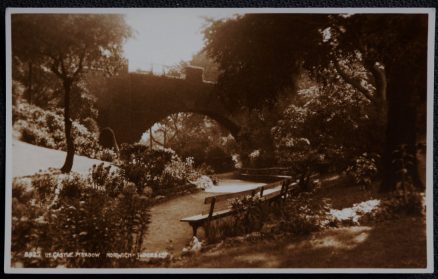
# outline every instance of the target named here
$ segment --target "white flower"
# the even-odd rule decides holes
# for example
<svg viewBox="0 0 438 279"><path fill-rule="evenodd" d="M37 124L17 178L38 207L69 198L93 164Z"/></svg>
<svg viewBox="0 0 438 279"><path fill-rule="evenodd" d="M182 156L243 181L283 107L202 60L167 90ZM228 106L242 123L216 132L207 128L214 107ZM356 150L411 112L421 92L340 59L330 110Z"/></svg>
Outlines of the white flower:
<svg viewBox="0 0 438 279"><path fill-rule="evenodd" d="M258 149L256 150L255 150L249 154L249 157L252 159L254 159L260 156L260 150Z"/></svg>

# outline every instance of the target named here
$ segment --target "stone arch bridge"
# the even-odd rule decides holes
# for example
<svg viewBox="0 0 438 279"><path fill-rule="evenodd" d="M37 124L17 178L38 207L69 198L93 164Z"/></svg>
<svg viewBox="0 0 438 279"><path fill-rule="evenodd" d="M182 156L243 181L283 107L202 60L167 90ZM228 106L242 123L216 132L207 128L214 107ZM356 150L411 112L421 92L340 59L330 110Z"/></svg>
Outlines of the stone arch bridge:
<svg viewBox="0 0 438 279"><path fill-rule="evenodd" d="M150 74L134 73L125 73L106 80L104 88L101 88L97 103L99 111L98 123L101 128L108 127L113 129L117 142L133 143L139 140L144 132L155 123L172 114L180 112L191 112L205 115L215 120L230 131L236 139L240 128L228 118L228 114L218 97L217 90L214 83L203 81L203 69L194 67L187 67L185 79Z"/></svg>

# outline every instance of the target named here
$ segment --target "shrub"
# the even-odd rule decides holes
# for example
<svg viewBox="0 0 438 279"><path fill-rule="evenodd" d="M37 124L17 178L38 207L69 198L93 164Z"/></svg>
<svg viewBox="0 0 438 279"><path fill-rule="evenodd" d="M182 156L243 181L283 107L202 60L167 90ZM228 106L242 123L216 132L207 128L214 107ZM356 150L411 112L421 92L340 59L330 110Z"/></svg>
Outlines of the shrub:
<svg viewBox="0 0 438 279"><path fill-rule="evenodd" d="M173 150L169 149L150 149L146 146L141 144L136 144L130 145L126 144L122 144L120 151L121 168L125 177L136 185L138 193L142 193L145 186L152 187L154 193L166 194L164 189L168 189L170 193L175 187L187 184L189 180L194 180L199 174L193 170L193 159L187 159L183 161L177 156Z"/></svg>
<svg viewBox="0 0 438 279"><path fill-rule="evenodd" d="M330 216L328 215L330 207L326 200L317 198L314 191L310 192L303 192L288 198L284 206L280 224L281 230L298 235L306 235L319 230L325 227L329 224Z"/></svg>
<svg viewBox="0 0 438 279"><path fill-rule="evenodd" d="M36 106L25 103L19 103L13 107L14 122L13 129L21 133L21 140L22 140L28 143L53 149L63 150L66 151L66 147L64 129L64 119L61 110L52 111L44 110ZM97 134L76 121L73 121L72 136L73 137L77 154L95 158L97 153L100 149L97 139Z"/></svg>
<svg viewBox="0 0 438 279"><path fill-rule="evenodd" d="M175 154L170 151L162 149L163 150L150 150L147 146L139 144L122 144L120 151L120 158L122 161L121 168L123 171L125 177L130 181L136 184L138 192L142 192L144 187L147 186L152 187L154 191L160 187L160 180L166 164L170 162L172 158Z"/></svg>
<svg viewBox="0 0 438 279"><path fill-rule="evenodd" d="M96 189L105 190L110 197L114 197L118 195L122 190L127 182L123 176L122 172L118 169L112 170L113 166L109 165L102 164L97 165L93 165L91 169L90 168L89 182L92 187Z"/></svg>
<svg viewBox="0 0 438 279"><path fill-rule="evenodd" d="M263 226L272 210L259 196L253 196L249 195L241 198L235 198L230 201L230 208L236 212L233 215L217 220L212 221L208 226L206 233L207 240L209 243L213 243L224 238L236 236L249 233L255 231L260 230Z"/></svg>
<svg viewBox="0 0 438 279"><path fill-rule="evenodd" d="M118 157L117 153L112 150L113 149L103 148L96 153L96 158L103 161L112 162L116 162L116 161Z"/></svg>
<svg viewBox="0 0 438 279"><path fill-rule="evenodd" d="M248 233L252 231L260 229L263 225L267 217L267 210L266 205L261 198L257 195L251 196L250 195L242 198L236 198L231 201L231 206L232 210L236 211L236 214L234 215L235 227L236 230L241 232Z"/></svg>
<svg viewBox="0 0 438 279"><path fill-rule="evenodd" d="M106 252L135 253L140 251L150 218L149 211L149 199L145 196L136 192L136 187L106 167L100 165L93 168L89 177L85 178L77 174L63 175L58 179L45 175L31 177L31 184L35 187L35 191L26 191L24 179L15 179L13 183L12 240L12 261L14 265L21 265L25 267L54 267L58 266L75 267L125 267L135 264L135 258L119 260L106 257ZM59 258L49 257L47 253L54 252L85 252L100 253L100 257L92 258L83 257ZM32 258L24 257L24 253L29 251L40 253L41 257Z"/></svg>
<svg viewBox="0 0 438 279"><path fill-rule="evenodd" d="M382 200L381 205L379 209L375 215L375 219L389 219L394 218L400 216L421 216L425 214L425 194L414 190L407 192L398 189L389 195L386 199Z"/></svg>
<svg viewBox="0 0 438 279"><path fill-rule="evenodd" d="M374 156L370 154L364 153L356 158L351 166L347 168L347 172L353 179L356 184L364 187L368 187L372 183L376 177L378 173L377 165L376 160L376 155Z"/></svg>

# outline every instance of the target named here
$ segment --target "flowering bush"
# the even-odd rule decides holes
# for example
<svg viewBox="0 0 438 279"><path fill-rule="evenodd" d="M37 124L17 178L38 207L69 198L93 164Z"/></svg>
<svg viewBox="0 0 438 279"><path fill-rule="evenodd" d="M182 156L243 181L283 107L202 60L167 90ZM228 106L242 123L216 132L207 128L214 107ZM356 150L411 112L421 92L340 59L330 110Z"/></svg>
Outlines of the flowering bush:
<svg viewBox="0 0 438 279"><path fill-rule="evenodd" d="M107 252L126 253L136 253L140 251L150 218L148 209L149 201L147 197L137 193L136 186L113 173L105 166L95 166L89 177L85 178L77 174L61 175L56 178L51 174L39 174L27 179L15 179L13 183L12 222L12 261L14 266L35 267L54 267L58 266L75 267L126 267L135 263L135 258L116 260L106 256ZM73 257L53 257L53 252L72 253ZM99 253L98 257L82 257L80 253ZM25 257L26 252L38 253L40 257Z"/></svg>
<svg viewBox="0 0 438 279"><path fill-rule="evenodd" d="M171 161L166 164L162 173L161 177L162 187L172 187L176 183L185 183L190 180L196 178L193 167L193 162L194 164L193 158L189 157L184 161L174 157Z"/></svg>
<svg viewBox="0 0 438 279"><path fill-rule="evenodd" d="M117 153L112 150L114 149L105 148L100 149L102 150L97 151L95 157L100 160L110 162L116 162L118 158L118 157Z"/></svg>
<svg viewBox="0 0 438 279"><path fill-rule="evenodd" d="M34 105L26 103L19 103L13 106L13 129L17 131L21 134L21 140L33 144L53 149L63 150L66 151L66 146L64 130L64 118L62 114L62 110L50 111L44 110ZM73 121L72 134L75 143L76 153L89 157L96 158L96 154L100 149L97 134L88 130L85 126L76 121Z"/></svg>
<svg viewBox="0 0 438 279"><path fill-rule="evenodd" d="M376 177L378 173L377 165L375 157L377 157L366 153L362 154L355 159L353 164L347 168L347 173L353 178L355 183L364 187L368 187L373 181Z"/></svg>
<svg viewBox="0 0 438 279"><path fill-rule="evenodd" d="M193 180L199 177L199 173L194 170L193 165L193 160L189 157L183 162L172 149L151 149L144 145L140 144L127 145L123 143L120 150L121 168L126 178L136 184L139 194L143 191L144 187L148 187L152 188L154 193L165 193L164 189L168 189L170 193L175 187L187 184L189 180Z"/></svg>

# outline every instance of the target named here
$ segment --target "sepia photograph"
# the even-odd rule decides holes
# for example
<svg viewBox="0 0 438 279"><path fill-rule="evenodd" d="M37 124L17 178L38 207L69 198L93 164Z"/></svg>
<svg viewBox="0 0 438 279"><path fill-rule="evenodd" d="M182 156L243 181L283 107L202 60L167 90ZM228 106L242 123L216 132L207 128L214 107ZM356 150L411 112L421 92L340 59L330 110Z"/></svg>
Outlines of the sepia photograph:
<svg viewBox="0 0 438 279"><path fill-rule="evenodd" d="M6 13L6 191L5 273L134 272L138 273L223 272L364 272L433 273L433 76L435 33L435 9L431 8L311 8L7 8Z"/></svg>

